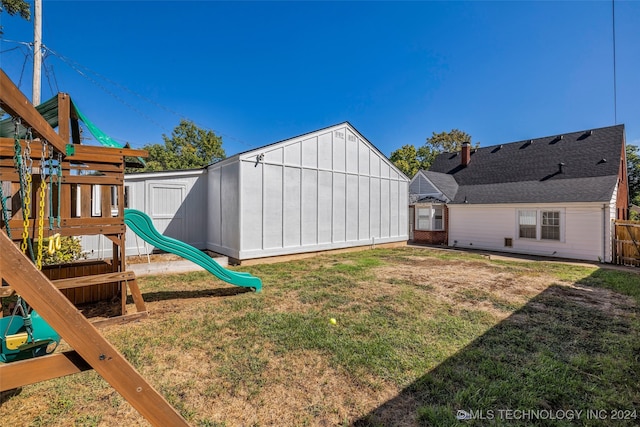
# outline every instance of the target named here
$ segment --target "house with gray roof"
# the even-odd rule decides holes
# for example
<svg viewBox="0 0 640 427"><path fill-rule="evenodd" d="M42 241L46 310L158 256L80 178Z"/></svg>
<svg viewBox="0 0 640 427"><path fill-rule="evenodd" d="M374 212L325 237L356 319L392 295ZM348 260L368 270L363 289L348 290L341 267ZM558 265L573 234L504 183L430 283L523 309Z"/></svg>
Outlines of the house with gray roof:
<svg viewBox="0 0 640 427"><path fill-rule="evenodd" d="M624 124L608 127L545 137L474 149L464 143L461 152L439 154L428 171L421 171L410 181L410 241L468 248L607 262L611 261L612 221L628 218L628 188L626 166Z"/></svg>

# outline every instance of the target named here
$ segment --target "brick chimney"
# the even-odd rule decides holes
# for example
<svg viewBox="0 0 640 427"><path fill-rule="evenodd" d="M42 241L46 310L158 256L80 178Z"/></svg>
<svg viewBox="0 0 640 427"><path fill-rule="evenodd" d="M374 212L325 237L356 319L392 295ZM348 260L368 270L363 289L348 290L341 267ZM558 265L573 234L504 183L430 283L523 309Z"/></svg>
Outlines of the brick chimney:
<svg viewBox="0 0 640 427"><path fill-rule="evenodd" d="M464 142L463 144L462 142L461 153L461 165L466 167L469 163L470 162L471 150L470 143L468 142Z"/></svg>

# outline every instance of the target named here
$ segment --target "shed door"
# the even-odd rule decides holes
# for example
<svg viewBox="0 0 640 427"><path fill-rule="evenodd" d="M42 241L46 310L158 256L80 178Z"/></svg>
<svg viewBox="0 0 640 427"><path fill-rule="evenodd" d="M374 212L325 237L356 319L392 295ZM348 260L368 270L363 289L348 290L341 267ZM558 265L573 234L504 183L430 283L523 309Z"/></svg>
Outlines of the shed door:
<svg viewBox="0 0 640 427"><path fill-rule="evenodd" d="M409 239L410 241L414 240L414 217L415 219L414 210L415 209L413 206L409 207L409 222L408 220L409 226Z"/></svg>
<svg viewBox="0 0 640 427"><path fill-rule="evenodd" d="M149 197L148 203L150 215L156 228L161 234L181 240L185 240L185 236L186 207L184 203L186 192L186 184L149 183L148 191Z"/></svg>

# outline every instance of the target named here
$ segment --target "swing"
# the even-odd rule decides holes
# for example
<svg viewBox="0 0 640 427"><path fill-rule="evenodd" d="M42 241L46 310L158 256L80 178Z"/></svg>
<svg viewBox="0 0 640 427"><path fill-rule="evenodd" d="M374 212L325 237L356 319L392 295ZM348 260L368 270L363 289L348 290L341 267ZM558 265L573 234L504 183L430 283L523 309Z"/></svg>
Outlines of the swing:
<svg viewBox="0 0 640 427"><path fill-rule="evenodd" d="M0 318L0 339L1 345L0 362L11 362L41 356L52 353L56 349L60 342L60 336L33 310L29 311L22 299L19 297L11 316Z"/></svg>
<svg viewBox="0 0 640 427"><path fill-rule="evenodd" d="M19 295L11 315L0 319L0 362L9 362L31 358L52 353L57 347L60 341L60 336L34 311L30 309ZM42 242L44 215L45 181L43 172L45 145L43 145L43 154L40 167L42 176L40 190L39 219L38 217L39 231L38 260L34 259L31 241L28 237L29 215L31 195L31 172L30 143L32 138L28 129L27 146L22 157L18 135L18 125L16 121L15 150L15 159L16 168L20 176L20 191L24 221L23 240L21 247L22 251L26 254L28 248L34 262L41 270L42 252Z"/></svg>

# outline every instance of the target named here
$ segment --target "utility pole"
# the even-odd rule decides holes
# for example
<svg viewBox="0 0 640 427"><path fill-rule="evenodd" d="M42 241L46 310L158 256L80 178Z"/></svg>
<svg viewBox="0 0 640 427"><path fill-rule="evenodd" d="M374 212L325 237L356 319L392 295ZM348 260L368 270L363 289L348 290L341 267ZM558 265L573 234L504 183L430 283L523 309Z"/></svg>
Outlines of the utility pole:
<svg viewBox="0 0 640 427"><path fill-rule="evenodd" d="M42 53L42 0L34 0L34 36L33 55L34 53L33 68L32 95L32 104L35 106L39 105L41 100L41 75Z"/></svg>

